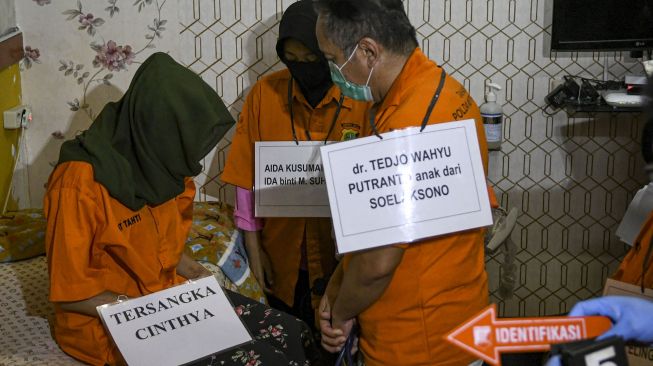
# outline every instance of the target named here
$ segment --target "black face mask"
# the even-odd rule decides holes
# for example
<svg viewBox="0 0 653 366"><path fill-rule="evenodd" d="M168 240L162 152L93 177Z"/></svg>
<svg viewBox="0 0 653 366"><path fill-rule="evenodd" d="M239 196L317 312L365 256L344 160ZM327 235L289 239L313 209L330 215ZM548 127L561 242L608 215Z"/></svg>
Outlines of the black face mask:
<svg viewBox="0 0 653 366"><path fill-rule="evenodd" d="M320 103L332 85L329 67L326 61L321 60L316 62L306 62L284 61L289 70L293 78L299 85L302 93L310 105L314 108Z"/></svg>

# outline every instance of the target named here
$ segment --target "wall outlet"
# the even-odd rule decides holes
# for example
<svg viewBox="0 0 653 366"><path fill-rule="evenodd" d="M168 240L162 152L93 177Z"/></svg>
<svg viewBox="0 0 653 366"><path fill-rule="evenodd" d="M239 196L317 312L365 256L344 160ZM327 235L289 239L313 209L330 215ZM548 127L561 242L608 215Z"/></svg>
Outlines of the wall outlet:
<svg viewBox="0 0 653 366"><path fill-rule="evenodd" d="M15 107L8 110L5 110L3 114L4 118L4 129L13 129L26 128L32 119L32 114L30 106L24 105L20 105Z"/></svg>

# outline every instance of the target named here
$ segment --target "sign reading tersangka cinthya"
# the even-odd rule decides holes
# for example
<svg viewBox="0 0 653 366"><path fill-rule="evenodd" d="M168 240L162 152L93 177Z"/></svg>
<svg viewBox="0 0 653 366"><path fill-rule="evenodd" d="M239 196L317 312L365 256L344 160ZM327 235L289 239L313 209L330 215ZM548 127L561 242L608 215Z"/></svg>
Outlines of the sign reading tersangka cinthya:
<svg viewBox="0 0 653 366"><path fill-rule="evenodd" d="M215 278L211 276L154 293L145 296L98 307L98 313L126 361L130 365L180 365L239 345L252 340L251 336L235 312Z"/></svg>

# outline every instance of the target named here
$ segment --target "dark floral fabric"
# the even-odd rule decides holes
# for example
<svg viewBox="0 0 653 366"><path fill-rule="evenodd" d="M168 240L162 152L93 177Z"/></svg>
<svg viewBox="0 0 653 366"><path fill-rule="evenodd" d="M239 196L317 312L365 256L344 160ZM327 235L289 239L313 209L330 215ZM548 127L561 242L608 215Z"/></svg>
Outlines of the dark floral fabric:
<svg viewBox="0 0 653 366"><path fill-rule="evenodd" d="M314 340L310 328L302 321L292 316L274 309L234 292L224 289L226 293L238 314L254 339L251 343L217 354L193 363L194 366L264 366L268 365L277 366L300 366L319 365L319 357L320 353Z"/></svg>

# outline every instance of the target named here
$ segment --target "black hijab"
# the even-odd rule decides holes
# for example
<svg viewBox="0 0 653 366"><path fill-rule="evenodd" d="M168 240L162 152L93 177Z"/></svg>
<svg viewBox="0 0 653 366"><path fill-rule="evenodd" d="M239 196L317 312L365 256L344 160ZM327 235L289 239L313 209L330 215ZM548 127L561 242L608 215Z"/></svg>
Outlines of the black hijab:
<svg viewBox="0 0 653 366"><path fill-rule="evenodd" d="M287 66L293 78L298 84L302 93L312 107L316 107L328 92L332 84L328 63L319 48L315 30L318 16L314 9L313 0L300 0L287 8L282 17L279 27L279 37L276 46L277 53L282 62ZM284 56L284 43L291 38L297 40L305 46L319 58L317 62L299 62L286 60Z"/></svg>
<svg viewBox="0 0 653 366"><path fill-rule="evenodd" d="M111 196L132 210L137 211L146 204L155 206L170 200L184 191L184 179L199 174L202 168L200 162L213 148L235 122L215 91L196 74L176 62L168 54L156 53L146 59L136 72L126 93L118 102L108 103L89 128L74 139L64 143L60 152L59 163L70 161L84 161L93 165L95 180L107 188Z"/></svg>

